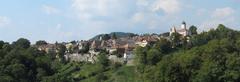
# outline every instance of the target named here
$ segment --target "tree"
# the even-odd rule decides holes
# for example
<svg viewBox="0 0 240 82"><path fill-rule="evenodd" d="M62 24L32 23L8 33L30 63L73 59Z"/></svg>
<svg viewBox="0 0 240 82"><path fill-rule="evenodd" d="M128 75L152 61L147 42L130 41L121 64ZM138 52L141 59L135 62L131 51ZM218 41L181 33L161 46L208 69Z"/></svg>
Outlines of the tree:
<svg viewBox="0 0 240 82"><path fill-rule="evenodd" d="M5 43L4 41L0 41L0 49L2 49L2 48Z"/></svg>
<svg viewBox="0 0 240 82"><path fill-rule="evenodd" d="M107 81L107 77L108 76L104 75L105 74L101 72L101 74L100 72L97 76L96 74L96 82L105 82L106 79Z"/></svg>
<svg viewBox="0 0 240 82"><path fill-rule="evenodd" d="M141 77L143 77L142 73L144 73L145 69L146 64L147 66L147 57L146 50L147 52L146 48L140 46L136 47L136 49L134 50L135 58L134 60L136 67L137 72L140 74L139 78L140 76L142 80L143 78Z"/></svg>
<svg viewBox="0 0 240 82"><path fill-rule="evenodd" d="M57 55L60 61L64 63L66 62L65 59L65 55L64 57L66 50L66 46L62 44L57 44L58 50L58 51Z"/></svg>
<svg viewBox="0 0 240 82"><path fill-rule="evenodd" d="M141 65L141 64L145 65L147 62L146 57L146 53L143 47L138 46L134 51L134 54L136 54L135 61L136 66L137 65Z"/></svg>
<svg viewBox="0 0 240 82"><path fill-rule="evenodd" d="M41 81L45 75L46 76L47 76L47 72L43 69L41 68L37 68L37 72L38 72L36 76L38 81Z"/></svg>
<svg viewBox="0 0 240 82"><path fill-rule="evenodd" d="M108 40L112 38L108 35L110 34L105 34L102 36L102 40Z"/></svg>
<svg viewBox="0 0 240 82"><path fill-rule="evenodd" d="M224 80L231 82L239 82L240 80L240 68L239 70L240 66L240 62L238 62L240 58L239 54L235 53L231 54L229 54L227 55L226 64L226 71L225 71L223 76Z"/></svg>
<svg viewBox="0 0 240 82"><path fill-rule="evenodd" d="M237 53L240 54L240 37L239 40L238 38L235 44L235 45L237 49Z"/></svg>
<svg viewBox="0 0 240 82"><path fill-rule="evenodd" d="M77 41L74 40L69 43L76 44L77 44Z"/></svg>
<svg viewBox="0 0 240 82"><path fill-rule="evenodd" d="M161 51L163 53L169 53L171 50L171 42L166 39L162 38L161 37L160 41L157 42L154 46L154 48L159 49L159 51Z"/></svg>
<svg viewBox="0 0 240 82"><path fill-rule="evenodd" d="M153 49L148 50L147 54L147 58L146 58L149 65L156 65L160 60L163 55L161 54L162 53L157 50L158 49L151 48Z"/></svg>
<svg viewBox="0 0 240 82"><path fill-rule="evenodd" d="M178 46L179 46L181 40L179 39L181 39L181 35L178 33L172 33L170 37L171 43L173 48L177 47Z"/></svg>
<svg viewBox="0 0 240 82"><path fill-rule="evenodd" d="M127 36L131 38L135 36L139 36L136 34L131 33Z"/></svg>
<svg viewBox="0 0 240 82"><path fill-rule="evenodd" d="M197 27L193 25L189 28L189 30L192 36L193 35L197 35L198 34L197 31Z"/></svg>
<svg viewBox="0 0 240 82"><path fill-rule="evenodd" d="M83 47L80 51L79 49L79 53L88 53L88 52L90 48L90 44L89 43L85 43L87 44L82 45Z"/></svg>
<svg viewBox="0 0 240 82"><path fill-rule="evenodd" d="M225 25L221 24L219 24L216 30L222 31L226 31L224 30L227 29Z"/></svg>
<svg viewBox="0 0 240 82"><path fill-rule="evenodd" d="M40 40L36 42L37 47L38 46L43 45L47 45L48 43L47 42L43 40Z"/></svg>
<svg viewBox="0 0 240 82"><path fill-rule="evenodd" d="M198 73L194 79L192 80L195 82L222 82L221 77L220 79L222 73L224 72L220 66L220 64L219 66L216 62L209 60L205 60L207 61L203 62L203 64L198 72Z"/></svg>
<svg viewBox="0 0 240 82"><path fill-rule="evenodd" d="M24 38L21 38L19 39L15 42L13 42L13 45L17 47L25 48L25 49L30 47L30 43L31 45L30 41Z"/></svg>
<svg viewBox="0 0 240 82"><path fill-rule="evenodd" d="M107 54L105 53L100 53L98 56L98 63L103 66L106 67L110 66L109 65L109 61L107 57Z"/></svg>
<svg viewBox="0 0 240 82"><path fill-rule="evenodd" d="M109 68L110 62L107 57L107 54L103 52L101 52L97 57L98 60L97 63L98 68L96 69L100 72L105 72L103 71L107 70L108 66Z"/></svg>
<svg viewBox="0 0 240 82"><path fill-rule="evenodd" d="M113 33L111 37L113 39L117 39L116 33Z"/></svg>
<svg viewBox="0 0 240 82"><path fill-rule="evenodd" d="M188 38L187 37L183 37L181 41L182 45L182 46L184 49L188 49L189 48L188 45Z"/></svg>

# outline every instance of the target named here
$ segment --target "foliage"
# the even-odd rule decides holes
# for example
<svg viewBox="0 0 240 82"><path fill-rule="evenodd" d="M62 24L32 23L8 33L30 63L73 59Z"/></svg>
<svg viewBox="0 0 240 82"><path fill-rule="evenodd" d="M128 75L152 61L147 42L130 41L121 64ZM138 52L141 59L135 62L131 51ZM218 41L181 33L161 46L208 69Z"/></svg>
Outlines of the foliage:
<svg viewBox="0 0 240 82"><path fill-rule="evenodd" d="M180 44L181 39L181 35L178 33L172 33L170 36L171 44L173 48L178 47Z"/></svg>
<svg viewBox="0 0 240 82"><path fill-rule="evenodd" d="M43 45L47 45L48 43L47 42L43 40L40 40L36 42L37 47L38 46Z"/></svg>
<svg viewBox="0 0 240 82"><path fill-rule="evenodd" d="M30 43L31 45L30 41L24 38L21 38L19 39L15 42L13 42L13 46L16 47L25 48L25 49L30 47Z"/></svg>
<svg viewBox="0 0 240 82"><path fill-rule="evenodd" d="M198 34L197 29L197 27L193 25L191 26L190 26L189 30L192 36L193 35L197 35Z"/></svg>
<svg viewBox="0 0 240 82"><path fill-rule="evenodd" d="M111 36L109 34L105 34L102 36L102 40L107 40L111 39Z"/></svg>
<svg viewBox="0 0 240 82"><path fill-rule="evenodd" d="M117 39L116 33L113 33L111 37L111 39Z"/></svg>

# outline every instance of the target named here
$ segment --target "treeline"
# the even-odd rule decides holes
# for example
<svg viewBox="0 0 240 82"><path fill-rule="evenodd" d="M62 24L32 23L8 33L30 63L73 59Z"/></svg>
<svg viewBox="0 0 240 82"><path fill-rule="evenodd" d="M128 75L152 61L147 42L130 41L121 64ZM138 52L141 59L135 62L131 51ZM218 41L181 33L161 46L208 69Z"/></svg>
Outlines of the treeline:
<svg viewBox="0 0 240 82"><path fill-rule="evenodd" d="M240 80L240 61L239 63L240 57L240 32L230 29L221 24L217 28L197 35L191 36L190 41L186 43L176 44L179 46L175 46L176 42L172 41L168 41L163 39L157 43L151 46L143 48L139 46L136 50L136 64L137 62L136 68L138 75L139 79L144 82L239 82ZM185 42L183 36L176 41ZM176 35L173 35L175 38L176 40Z"/></svg>
<svg viewBox="0 0 240 82"><path fill-rule="evenodd" d="M41 82L39 81L48 82L57 82L61 81L64 82L71 81L71 79L70 79L64 75L60 75L59 73L63 71L60 71L62 68L66 63L58 60L62 59L63 58L56 59L56 56L63 57L58 55L62 53L51 54L47 54L44 52L37 49L33 47L31 47L30 42L29 40L22 38L19 39L11 44L8 43L3 41L0 41L0 82Z"/></svg>
<svg viewBox="0 0 240 82"><path fill-rule="evenodd" d="M10 43L2 41L0 41L0 82L77 82L82 81L89 82L102 82L107 79L107 75L103 74L107 71L114 70L122 65L119 63L112 63L108 60L107 56L107 52L103 51L97 56L98 62L93 64L92 63L84 62L70 62L65 59L64 56L66 49L66 47L62 44L58 43L54 44L57 45L57 49L56 53L47 53L44 51L40 51L35 47L31 44L29 40L22 38L21 38L16 41L10 44ZM47 44L45 41L37 41L36 45Z"/></svg>

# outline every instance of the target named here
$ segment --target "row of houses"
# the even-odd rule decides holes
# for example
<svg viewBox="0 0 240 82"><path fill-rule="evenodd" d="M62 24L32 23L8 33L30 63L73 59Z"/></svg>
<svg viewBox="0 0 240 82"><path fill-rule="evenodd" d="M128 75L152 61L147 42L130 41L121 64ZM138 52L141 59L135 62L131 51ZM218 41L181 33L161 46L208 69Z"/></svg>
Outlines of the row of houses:
<svg viewBox="0 0 240 82"><path fill-rule="evenodd" d="M66 46L65 57L68 60L72 61L85 62L85 61L95 63L97 60L97 56L100 52L101 50L105 50L109 53L108 56L110 60L118 62L123 62L128 63L133 60L134 56L134 52L133 54L134 49L138 46L145 47L148 45L160 40L160 38L164 38L169 39L169 35L170 37L172 33L178 33L182 35L182 36L186 36L190 34L189 33L185 22L183 22L180 30L176 30L176 28L174 27L170 30L169 34L164 34L164 36L152 35L146 35L131 37L120 38L116 39L102 40L101 39L97 40L81 41L77 41L66 43L60 43ZM55 44L46 44L48 45L43 45L36 47L40 50L44 51L48 53L54 53L58 52L58 46ZM121 58L120 58L115 55L119 54Z"/></svg>
<svg viewBox="0 0 240 82"><path fill-rule="evenodd" d="M38 50L44 51L47 53L57 53L59 50L58 44L60 44L65 45L66 49L65 53L65 57L67 60L74 61L83 62L85 61L95 63L97 59L97 56L100 52L100 50L105 50L109 53L108 55L110 60L118 62L124 62L131 61L134 57L133 53L134 49L138 46L144 47L148 45L149 43L153 42L158 41L159 37L157 36L147 35L149 36L138 36L130 38L122 38L116 39L102 40L84 41L78 41L66 43L50 44L41 45L35 46L39 49ZM86 48L88 48L87 51L88 52L81 52L81 51ZM117 57L116 54L120 55L121 57L122 58Z"/></svg>
<svg viewBox="0 0 240 82"><path fill-rule="evenodd" d="M144 47L153 42L155 42L159 40L160 39L157 35L155 36L149 35L147 36L137 36L130 38L129 37L125 38L114 39L106 40L97 40L91 41L90 49L89 51L94 54L94 52L99 52L96 50L105 50L109 52L109 55L110 59L109 57L110 61L112 57L114 59L116 60L111 60L113 61L120 60L115 58L117 57L113 57L116 56L116 53L113 52L116 52L122 56L121 62L125 62L128 63L128 61L132 61L134 57L134 56L133 52L136 47L139 46Z"/></svg>

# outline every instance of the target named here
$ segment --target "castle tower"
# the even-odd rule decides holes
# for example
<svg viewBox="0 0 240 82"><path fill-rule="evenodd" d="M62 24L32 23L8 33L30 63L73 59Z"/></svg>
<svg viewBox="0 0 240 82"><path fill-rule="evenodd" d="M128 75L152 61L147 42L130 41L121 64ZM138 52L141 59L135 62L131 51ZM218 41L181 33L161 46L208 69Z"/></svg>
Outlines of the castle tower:
<svg viewBox="0 0 240 82"><path fill-rule="evenodd" d="M102 41L102 36L101 37L100 35L99 40Z"/></svg>
<svg viewBox="0 0 240 82"><path fill-rule="evenodd" d="M183 21L181 27L181 29L188 29L186 27L186 23L187 22Z"/></svg>
<svg viewBox="0 0 240 82"><path fill-rule="evenodd" d="M170 30L170 35L171 37L172 33L176 33L176 27L174 25Z"/></svg>

